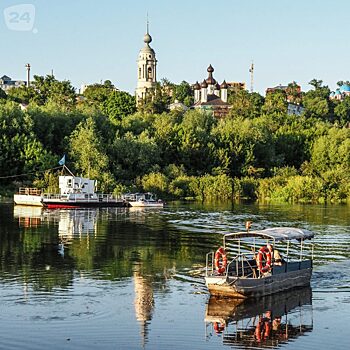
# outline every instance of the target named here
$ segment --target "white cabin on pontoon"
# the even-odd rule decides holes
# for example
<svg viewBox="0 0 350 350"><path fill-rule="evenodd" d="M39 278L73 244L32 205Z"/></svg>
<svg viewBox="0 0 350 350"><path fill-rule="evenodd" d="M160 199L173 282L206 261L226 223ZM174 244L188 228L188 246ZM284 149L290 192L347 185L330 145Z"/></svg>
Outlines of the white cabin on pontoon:
<svg viewBox="0 0 350 350"><path fill-rule="evenodd" d="M77 194L94 194L96 189L97 181L88 179L88 178L79 177L71 176L59 176L59 184L60 194L62 195L74 193Z"/></svg>

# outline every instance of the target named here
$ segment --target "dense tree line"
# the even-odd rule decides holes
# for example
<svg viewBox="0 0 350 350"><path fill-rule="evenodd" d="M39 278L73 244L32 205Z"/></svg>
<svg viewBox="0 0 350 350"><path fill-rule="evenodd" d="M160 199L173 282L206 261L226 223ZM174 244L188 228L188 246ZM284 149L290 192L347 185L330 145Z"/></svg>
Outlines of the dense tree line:
<svg viewBox="0 0 350 350"><path fill-rule="evenodd" d="M296 103L302 103L306 110L300 116L287 114L286 94L281 91L267 94L265 98L257 93L250 93L244 90L230 92L229 101L231 108L228 116L218 120L210 114L191 109L185 112L180 110L168 111L168 105L176 100L189 106L194 102L191 87L186 81L176 85L164 79L142 104L137 107L134 96L116 89L110 81L89 86L82 95L77 95L69 81L58 81L52 76L43 77L35 76L32 86L12 89L6 94L0 90L0 188L34 183L43 187L52 185L52 174L44 173L45 169L54 168L63 154L67 154L68 166L77 174L90 177L98 180L100 190L118 193L129 190L148 190L167 198L234 199L244 198L263 200L275 200L295 202L346 202L350 197L350 96L339 102L329 99L330 89L315 79L309 83L315 88L302 94L296 92L295 83L289 84L288 97ZM19 174L29 174L22 177L8 178Z"/></svg>

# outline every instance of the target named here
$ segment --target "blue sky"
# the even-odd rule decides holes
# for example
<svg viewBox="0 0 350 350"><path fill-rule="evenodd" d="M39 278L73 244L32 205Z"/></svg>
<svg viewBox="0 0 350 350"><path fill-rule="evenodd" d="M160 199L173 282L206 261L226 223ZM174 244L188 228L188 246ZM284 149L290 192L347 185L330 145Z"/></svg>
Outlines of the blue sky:
<svg viewBox="0 0 350 350"><path fill-rule="evenodd" d="M206 69L210 62L215 68L214 77L220 81L244 81L249 88L249 66L253 59L255 66L255 90L263 94L266 88L295 80L307 91L310 87L307 83L314 78L321 79L334 90L337 80L350 80L350 51L348 26L350 22L350 0L329 1L319 0L222 0L218 1L196 0L157 1L153 0L128 1L110 0L21 0L0 0L0 40L1 44L0 75L6 74L16 79L25 79L25 63L31 63L33 74L44 75L54 70L57 79L69 79L77 88L83 83L94 83L108 78L119 88L133 93L136 85L136 61L138 52L143 45L147 11L150 19L150 33L154 39L151 45L156 51L158 62L158 78L165 77L174 82L203 80L206 76ZM34 5L36 13L33 28L28 31L10 30L3 11L8 7L24 3ZM19 25L29 19L24 16L23 21L18 18Z"/></svg>

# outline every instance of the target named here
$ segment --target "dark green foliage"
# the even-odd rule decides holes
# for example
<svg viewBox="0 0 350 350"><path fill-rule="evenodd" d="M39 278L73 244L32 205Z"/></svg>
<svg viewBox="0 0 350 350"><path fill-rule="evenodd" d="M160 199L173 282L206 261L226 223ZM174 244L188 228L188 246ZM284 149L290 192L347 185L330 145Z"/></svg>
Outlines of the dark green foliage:
<svg viewBox="0 0 350 350"><path fill-rule="evenodd" d="M193 104L194 100L194 95L191 87L189 83L185 81L182 81L181 84L177 85L174 84L173 91L173 102L176 100L183 103L187 106L189 107Z"/></svg>
<svg viewBox="0 0 350 350"><path fill-rule="evenodd" d="M49 168L53 165L53 159L48 150L44 149L40 141L37 139L33 130L33 121L29 116L21 111L19 107L12 102L2 105L0 103L0 176L8 176L29 173ZM23 177L23 179L33 178L34 174L30 176ZM3 182L8 183L8 179Z"/></svg>
<svg viewBox="0 0 350 350"><path fill-rule="evenodd" d="M7 99L7 95L4 90L0 88L0 102L2 100L6 100Z"/></svg>
<svg viewBox="0 0 350 350"><path fill-rule="evenodd" d="M132 96L126 92L120 91L113 91L103 103L103 110L110 119L113 124L117 124L120 121L127 116L136 112L136 100L134 96Z"/></svg>
<svg viewBox="0 0 350 350"><path fill-rule="evenodd" d="M127 190L153 191L163 198L180 198L189 197L203 200L234 199L250 199L298 202L344 202L350 199L350 97L335 102L329 99L329 89L316 79L311 82L315 89L300 95L295 83L289 84L287 93L279 91L267 95L265 99L258 94L240 90L229 93L231 108L228 116L217 120L211 114L196 110L167 112L169 104L176 99L188 105L192 103L192 89L186 81L176 86L165 80L160 83L136 109L135 98L128 93L119 91L108 81L90 86L85 90L83 98L76 102L75 93L69 82L59 82L53 76L36 77L30 88L23 87L8 91L8 95L0 97L0 176L28 173L35 173L16 181L32 181L36 172L41 181L35 181L42 187L52 186L52 174L43 176L39 171L54 167L63 154L67 154L67 165L79 174L97 179L100 190L120 193ZM287 115L287 97L295 103L301 102L306 109L302 116ZM30 104L25 111L21 111L17 102ZM13 179L1 181L1 186L8 185Z"/></svg>
<svg viewBox="0 0 350 350"><path fill-rule="evenodd" d="M115 90L115 88L109 80L108 80L101 84L94 84L87 86L84 92L83 91L83 96L85 100L86 103L90 105L94 105L100 108L102 108L103 104L108 98L111 93Z"/></svg>

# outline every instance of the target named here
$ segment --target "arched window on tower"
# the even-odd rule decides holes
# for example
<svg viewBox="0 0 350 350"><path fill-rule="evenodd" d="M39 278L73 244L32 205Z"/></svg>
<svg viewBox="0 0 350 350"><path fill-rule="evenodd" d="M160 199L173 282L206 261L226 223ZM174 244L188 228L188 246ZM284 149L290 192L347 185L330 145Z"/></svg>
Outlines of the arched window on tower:
<svg viewBox="0 0 350 350"><path fill-rule="evenodd" d="M152 68L150 67L149 66L147 71L148 73L148 80L152 80L153 79Z"/></svg>
<svg viewBox="0 0 350 350"><path fill-rule="evenodd" d="M141 79L141 68L139 68L139 79Z"/></svg>

